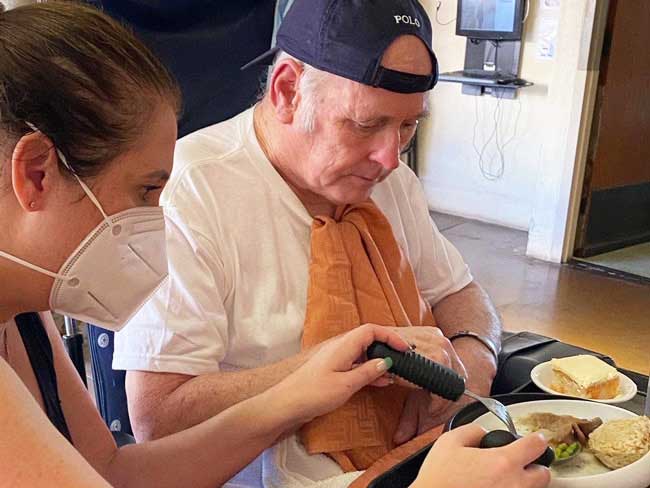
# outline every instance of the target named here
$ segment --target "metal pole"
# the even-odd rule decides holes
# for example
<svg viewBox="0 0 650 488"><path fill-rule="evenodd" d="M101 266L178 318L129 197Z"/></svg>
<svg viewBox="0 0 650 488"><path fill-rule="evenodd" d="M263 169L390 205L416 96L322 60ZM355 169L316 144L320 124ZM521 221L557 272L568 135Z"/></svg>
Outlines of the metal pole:
<svg viewBox="0 0 650 488"><path fill-rule="evenodd" d="M77 334L77 327L76 320L66 316L64 316L64 321L66 333L66 336L73 336Z"/></svg>

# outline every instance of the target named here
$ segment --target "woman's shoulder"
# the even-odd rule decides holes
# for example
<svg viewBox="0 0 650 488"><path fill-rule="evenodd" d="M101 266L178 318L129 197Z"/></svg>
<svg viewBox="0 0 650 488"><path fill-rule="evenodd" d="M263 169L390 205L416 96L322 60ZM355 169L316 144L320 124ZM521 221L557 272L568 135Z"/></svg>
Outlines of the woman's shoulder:
<svg viewBox="0 0 650 488"><path fill-rule="evenodd" d="M65 348L61 336L61 332L51 312L41 312L37 314L47 335L51 348L56 379L56 387L64 416L75 446L93 466L100 470L104 469L107 462L114 453L115 447L111 434L100 415L89 392L82 381ZM24 355L21 366L11 365L36 400L40 399L40 393L33 370Z"/></svg>
<svg viewBox="0 0 650 488"><path fill-rule="evenodd" d="M35 351L42 355L43 348L52 350L56 370L60 369L58 365L64 357L64 350L57 327L50 313L34 313L20 315L13 319L2 324L0 339L0 355L38 402L42 405L41 390L35 373L33 359L30 355Z"/></svg>
<svg viewBox="0 0 650 488"><path fill-rule="evenodd" d="M0 459L12 459L11 463L2 463L2 484L8 486L81 486L104 487L108 486L73 447L58 434L41 410L23 383L6 361L0 357L0 421L3 425Z"/></svg>

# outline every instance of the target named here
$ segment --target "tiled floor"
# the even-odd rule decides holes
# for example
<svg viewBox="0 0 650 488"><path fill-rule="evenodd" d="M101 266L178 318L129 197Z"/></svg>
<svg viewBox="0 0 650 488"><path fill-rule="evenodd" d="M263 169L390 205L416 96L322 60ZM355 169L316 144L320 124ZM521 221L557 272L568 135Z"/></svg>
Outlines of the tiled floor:
<svg viewBox="0 0 650 488"><path fill-rule="evenodd" d="M491 296L502 316L506 330L513 331L528 330L608 354L613 357L619 366L649 374L650 368L650 286L616 279L592 272L535 260L525 256L527 234L523 232L440 214L433 214L434 219L445 236L456 245L470 266L477 281L483 285Z"/></svg>

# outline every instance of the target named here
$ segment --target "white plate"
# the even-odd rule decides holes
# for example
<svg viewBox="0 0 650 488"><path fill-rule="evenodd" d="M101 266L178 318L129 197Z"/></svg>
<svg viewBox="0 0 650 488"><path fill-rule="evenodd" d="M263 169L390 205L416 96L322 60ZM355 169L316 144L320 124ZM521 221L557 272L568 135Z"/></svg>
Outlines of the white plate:
<svg viewBox="0 0 650 488"><path fill-rule="evenodd" d="M537 387L546 392L552 394L575 398L574 396L558 392L551 388L552 378L553 375L551 363L549 360L534 367L531 372L531 378ZM619 390L619 394L615 397L611 399L587 399L589 400L602 403L613 404L622 403L631 400L637 394L637 385L628 377L619 372L620 383Z"/></svg>
<svg viewBox="0 0 650 488"><path fill-rule="evenodd" d="M616 406L582 400L570 400L546 400L518 403L507 406L511 416L515 418L538 412L546 412L561 415L570 415L582 418L600 417L604 422L618 419L633 418L637 416L633 413ZM639 460L623 468L597 475L561 478L553 476L549 488L647 488L650 484L650 453ZM474 421L489 431L503 429L503 425L492 413L486 413Z"/></svg>

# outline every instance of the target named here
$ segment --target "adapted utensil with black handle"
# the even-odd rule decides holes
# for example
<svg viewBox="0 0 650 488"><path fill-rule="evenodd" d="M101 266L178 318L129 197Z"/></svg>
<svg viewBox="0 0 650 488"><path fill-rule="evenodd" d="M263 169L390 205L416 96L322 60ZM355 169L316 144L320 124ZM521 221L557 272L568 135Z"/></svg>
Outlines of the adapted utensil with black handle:
<svg viewBox="0 0 650 488"><path fill-rule="evenodd" d="M479 447L482 448L491 448L502 447L511 443L520 438L522 436L512 434L511 432L503 430L497 430L487 433L481 440ZM552 448L547 447L546 451L532 463L535 464L542 465L548 467L554 462L556 462L555 454Z"/></svg>
<svg viewBox="0 0 650 488"><path fill-rule="evenodd" d="M423 388L432 393L451 401L457 401L462 395L466 395L481 403L507 426L512 435L517 435L515 426L505 406L494 399L482 397L466 389L464 379L454 371L412 351L402 352L396 350L383 343L375 342L367 350L368 359L390 357L393 363L391 372L412 383Z"/></svg>
<svg viewBox="0 0 650 488"><path fill-rule="evenodd" d="M482 397L466 389L464 378L451 369L422 356L411 350L404 352L398 351L381 342L374 342L367 348L367 358L372 359L391 358L393 365L389 371L407 381L447 400L458 401L464 394L480 402L507 426L510 431L494 431L485 435L481 442L480 448L500 447L515 441L518 437L513 421L504 405L494 399ZM533 463L549 467L555 458L553 450L549 447L544 454ZM508 434L507 438L498 432Z"/></svg>
<svg viewBox="0 0 650 488"><path fill-rule="evenodd" d="M430 392L450 401L457 401L465 393L465 380L453 370L431 360L411 350L404 352L400 352L381 342L373 342L367 349L367 359L381 359L390 357L393 363L390 372Z"/></svg>

